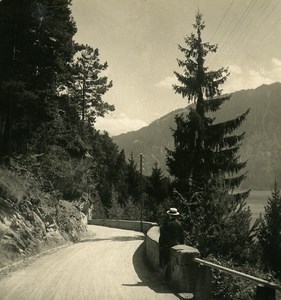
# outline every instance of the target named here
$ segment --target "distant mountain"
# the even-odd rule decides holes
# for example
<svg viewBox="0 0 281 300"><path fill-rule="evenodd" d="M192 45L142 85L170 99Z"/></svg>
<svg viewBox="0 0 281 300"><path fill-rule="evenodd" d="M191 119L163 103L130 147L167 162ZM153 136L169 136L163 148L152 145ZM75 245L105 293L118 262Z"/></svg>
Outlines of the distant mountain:
<svg viewBox="0 0 281 300"><path fill-rule="evenodd" d="M216 113L216 121L219 122L231 119L243 113L249 108L251 109L250 113L240 130L246 132L246 136L240 149L241 160L248 162L246 169L248 173L247 179L243 183L241 188L249 188L259 190L271 190L275 178L281 186L281 83L275 83L270 85L263 85L255 89L238 91L234 93L229 101L222 105L220 110ZM171 128L175 128L175 124L174 119L176 114L184 113L188 109L179 109L170 113L155 121L148 126L136 131L123 134L113 137L114 142L118 145L120 150L124 148L127 158L133 151L136 161L139 153L143 153L145 158L145 173L149 175L154 164L156 161L165 173L166 171L166 147L173 150L173 141Z"/></svg>

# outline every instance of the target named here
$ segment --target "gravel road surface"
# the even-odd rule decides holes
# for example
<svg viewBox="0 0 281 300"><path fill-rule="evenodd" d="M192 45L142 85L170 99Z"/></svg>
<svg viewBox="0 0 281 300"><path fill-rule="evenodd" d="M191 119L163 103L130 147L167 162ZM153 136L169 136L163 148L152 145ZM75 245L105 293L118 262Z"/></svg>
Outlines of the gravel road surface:
<svg viewBox="0 0 281 300"><path fill-rule="evenodd" d="M144 246L143 244L144 236L139 232L89 225L89 230L95 233L94 237L79 243L71 245L37 259L24 268L13 272L0 279L0 300L7 300L117 300L127 300L180 299L184 298L180 295L174 294L169 289L158 274L149 269L144 260Z"/></svg>

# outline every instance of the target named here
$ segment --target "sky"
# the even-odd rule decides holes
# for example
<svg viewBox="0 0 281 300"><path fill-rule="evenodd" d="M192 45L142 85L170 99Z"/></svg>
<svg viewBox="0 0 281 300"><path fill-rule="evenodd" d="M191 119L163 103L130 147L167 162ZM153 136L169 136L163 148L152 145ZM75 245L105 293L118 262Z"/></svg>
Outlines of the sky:
<svg viewBox="0 0 281 300"><path fill-rule="evenodd" d="M218 45L218 50L216 54L210 54L206 63L210 70L216 70L222 67L228 67L230 72L227 82L222 86L223 92L227 93L245 89L252 89L264 84L269 84L281 80L281 0L72 0L72 13L78 30L74 38L76 41L99 49L101 63L108 61L108 68L105 74L113 83L113 87L102 98L109 103L115 105L115 111L97 120L95 127L100 130L107 130L111 136L135 130L148 125L155 120L172 111L188 105L187 101L173 91L172 85L177 83L174 71L182 73L182 69L178 67L177 59L183 59L183 55L177 45L185 46L184 38L192 33L195 16L198 10L202 13L206 26L203 32L203 41Z"/></svg>

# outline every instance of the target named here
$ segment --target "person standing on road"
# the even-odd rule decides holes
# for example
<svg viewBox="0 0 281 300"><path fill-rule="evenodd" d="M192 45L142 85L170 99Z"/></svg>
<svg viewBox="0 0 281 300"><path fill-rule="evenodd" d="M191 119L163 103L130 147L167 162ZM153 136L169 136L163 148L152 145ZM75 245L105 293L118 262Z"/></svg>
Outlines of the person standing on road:
<svg viewBox="0 0 281 300"><path fill-rule="evenodd" d="M180 244L184 244L184 233L183 228L181 224L178 219L180 215L176 208L170 208L167 212L168 217L160 227L159 248L159 258L160 266L163 270L165 280L170 280L171 271L170 266L170 248L176 245Z"/></svg>

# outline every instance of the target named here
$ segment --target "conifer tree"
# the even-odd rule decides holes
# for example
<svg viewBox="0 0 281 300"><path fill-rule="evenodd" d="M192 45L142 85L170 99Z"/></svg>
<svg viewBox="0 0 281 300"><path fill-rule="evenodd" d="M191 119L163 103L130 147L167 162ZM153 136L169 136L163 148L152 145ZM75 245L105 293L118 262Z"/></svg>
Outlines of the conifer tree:
<svg viewBox="0 0 281 300"><path fill-rule="evenodd" d="M223 95L220 86L226 81L228 74L227 68L221 68L215 71L210 71L206 65L206 56L217 51L217 45L212 45L203 41L202 35L205 25L202 16L198 11L193 27L195 32L185 38L185 47L179 46L180 51L184 54L184 59L178 59L178 66L183 68L183 74L174 72L180 84L173 86L174 90L190 103L189 111L185 114L175 116L176 128L173 132L175 150L167 150L167 163L170 174L174 177L174 183L176 190L181 196L187 228L193 231L191 222L194 218L196 222L203 217L207 227L209 222L215 222L210 216L213 197L212 186L220 186L222 194L229 193L239 186L245 175L242 171L246 164L245 162L240 162L238 152L244 133L235 136L234 132L246 118L249 110L237 117L220 123L216 122L215 113L225 101L230 99L230 95ZM239 211L238 206L243 209L245 199L250 191L246 192L233 194L231 198L234 204L233 211ZM250 222L248 215L246 222Z"/></svg>
<svg viewBox="0 0 281 300"><path fill-rule="evenodd" d="M147 188L147 193L149 197L149 202L148 200L147 207L148 207L150 212L151 212L152 221L157 221L157 216L159 212L159 207L164 204L167 204L165 203L169 198L170 182L168 178L164 176L161 168L159 168L157 163L155 163L152 169L152 171L151 176L148 177Z"/></svg>
<svg viewBox="0 0 281 300"><path fill-rule="evenodd" d="M258 235L262 250L262 256L265 266L268 270L276 272L280 278L281 274L281 198L280 191L278 187L277 182L275 181L273 190L269 198L265 207L265 214L261 221Z"/></svg>
<svg viewBox="0 0 281 300"><path fill-rule="evenodd" d="M94 49L88 45L84 46L80 46L80 51L78 52L76 60L73 65L73 80L70 86L70 92L78 107L82 121L89 121L90 123L94 123L97 117L101 116L103 117L106 112L114 110L114 106L109 104L102 99L102 97L112 86L112 81L108 82L108 78L105 76L101 76L101 72L106 70L108 66L106 62L104 64L100 63L98 48Z"/></svg>
<svg viewBox="0 0 281 300"><path fill-rule="evenodd" d="M245 134L233 135L234 130L238 128L246 118L248 111L234 119L219 123L215 123L215 117L208 116L207 113L216 112L224 102L230 99L230 95L222 96L220 86L227 80L228 72L226 68L222 68L216 71L209 71L205 64L206 57L209 53L216 52L217 46L202 42L202 32L205 26L202 16L199 12L196 16L196 21L193 26L196 32L185 38L186 48L179 46L180 51L184 53L184 59L178 61L179 66L184 69L183 74L175 72L180 85L173 85L175 92L181 94L184 98L193 103L187 116L181 115L176 116L176 128L173 132L175 147L174 151L168 150L167 163L171 175L175 177L177 185L181 192L188 192L192 193L205 189L211 179L217 176L225 175L225 184L228 189L231 190L237 187L245 177L245 173L236 177L237 173L245 167L246 162L240 162L237 153L239 149L240 143ZM248 193L237 195L237 198L246 197Z"/></svg>
<svg viewBox="0 0 281 300"><path fill-rule="evenodd" d="M0 109L0 140L3 145L1 156L9 155L14 151L27 143L31 136L31 132L35 130L42 124L53 120L60 114L60 103L58 92L58 88L65 80L68 75L68 65L72 60L74 49L73 37L76 31L76 27L71 15L70 7L71 1L67 0L46 0L42 1L28 0L19 1L11 0L2 0L0 4L0 15L1 21L0 25L1 41L0 58L1 63L0 74Z"/></svg>
<svg viewBox="0 0 281 300"><path fill-rule="evenodd" d="M148 177L149 183L148 190L148 194L154 199L156 207L161 201L163 201L166 196L167 198L168 192L168 186L165 178L161 169L162 168L159 168L157 163L155 163L152 169L152 171L151 176Z"/></svg>
<svg viewBox="0 0 281 300"><path fill-rule="evenodd" d="M128 192L129 194L132 198L134 202L137 202L139 200L140 188L140 174L138 170L137 169L137 165L133 154L132 152L128 161L126 181L127 181L128 188Z"/></svg>
<svg viewBox="0 0 281 300"><path fill-rule="evenodd" d="M127 161L126 163L125 151L123 149L118 153L116 161L116 169L114 172L115 181L116 187L117 192L118 190L119 198L119 203L128 205L127 204L128 196L128 187L126 183Z"/></svg>

